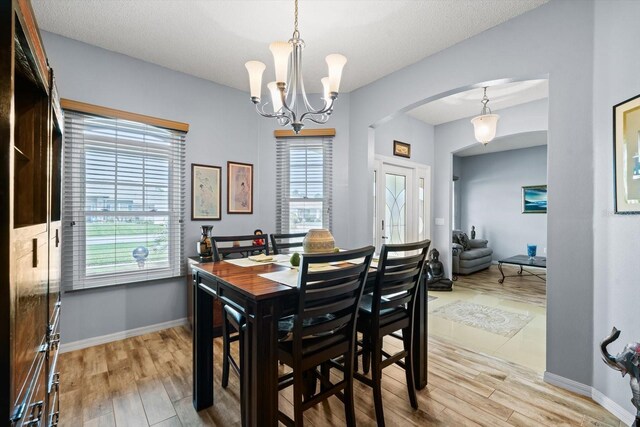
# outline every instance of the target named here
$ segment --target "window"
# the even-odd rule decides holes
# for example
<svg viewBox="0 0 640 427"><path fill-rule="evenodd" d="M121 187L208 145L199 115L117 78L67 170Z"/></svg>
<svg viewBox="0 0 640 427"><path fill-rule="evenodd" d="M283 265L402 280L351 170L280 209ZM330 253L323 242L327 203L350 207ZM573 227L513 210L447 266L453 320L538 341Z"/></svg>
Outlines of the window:
<svg viewBox="0 0 640 427"><path fill-rule="evenodd" d="M331 138L307 137L277 138L277 174L276 229L278 233L290 233L305 232L313 228L322 228L331 229L332 185L332 142Z"/></svg>
<svg viewBox="0 0 640 427"><path fill-rule="evenodd" d="M63 282L66 288L75 290L179 276L183 274L183 254L185 162L185 133L143 123L73 111L65 111L63 246Z"/></svg>

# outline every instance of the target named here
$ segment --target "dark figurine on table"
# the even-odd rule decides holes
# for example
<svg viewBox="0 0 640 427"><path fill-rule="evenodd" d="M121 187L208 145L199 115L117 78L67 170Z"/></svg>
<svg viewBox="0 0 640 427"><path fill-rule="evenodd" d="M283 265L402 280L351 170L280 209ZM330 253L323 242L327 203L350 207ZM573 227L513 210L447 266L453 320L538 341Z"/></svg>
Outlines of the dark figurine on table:
<svg viewBox="0 0 640 427"><path fill-rule="evenodd" d="M451 291L453 282L445 276L445 270L443 264L439 259L439 252L434 247L430 252L430 253L426 271L427 275L427 289L433 291Z"/></svg>

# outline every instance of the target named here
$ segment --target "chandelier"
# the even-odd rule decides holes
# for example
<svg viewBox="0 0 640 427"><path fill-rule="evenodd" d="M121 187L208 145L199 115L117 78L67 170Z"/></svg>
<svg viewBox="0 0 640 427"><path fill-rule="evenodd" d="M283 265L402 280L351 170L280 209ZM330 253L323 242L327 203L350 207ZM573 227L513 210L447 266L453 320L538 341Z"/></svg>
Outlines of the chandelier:
<svg viewBox="0 0 640 427"><path fill-rule="evenodd" d="M281 126L291 125L297 135L303 127L303 122L308 121L320 124L326 123L333 110L334 103L338 95L343 66L348 62L345 56L338 54L331 54L326 57L328 68L328 76L321 79L323 87L323 106L317 109L313 108L308 99L304 87L302 72L302 51L304 47L304 42L300 37L298 26L298 0L295 0L294 29L292 37L288 42L272 42L269 47L273 55L275 68L275 81L268 83L267 87L271 96L271 112L265 109L268 103L261 104L262 76L265 69L265 64L259 61L248 61L245 65L249 75L250 83L251 100L256 106L256 110L262 117L275 118Z"/></svg>
<svg viewBox="0 0 640 427"><path fill-rule="evenodd" d="M491 109L487 106L489 99L487 96L487 87L484 87L484 96L481 102L483 107L479 116L474 117L471 121L474 127L475 140L485 145L495 138L499 116L496 114L492 114Z"/></svg>

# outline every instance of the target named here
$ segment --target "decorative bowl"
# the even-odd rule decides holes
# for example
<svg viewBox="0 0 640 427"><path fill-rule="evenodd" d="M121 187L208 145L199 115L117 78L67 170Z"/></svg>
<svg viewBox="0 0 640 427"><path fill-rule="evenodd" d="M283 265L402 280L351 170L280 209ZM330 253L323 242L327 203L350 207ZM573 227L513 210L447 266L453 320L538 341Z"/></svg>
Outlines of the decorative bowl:
<svg viewBox="0 0 640 427"><path fill-rule="evenodd" d="M326 253L333 252L335 245L335 241L330 231L326 229L311 229L304 238L303 243L303 247L304 253Z"/></svg>

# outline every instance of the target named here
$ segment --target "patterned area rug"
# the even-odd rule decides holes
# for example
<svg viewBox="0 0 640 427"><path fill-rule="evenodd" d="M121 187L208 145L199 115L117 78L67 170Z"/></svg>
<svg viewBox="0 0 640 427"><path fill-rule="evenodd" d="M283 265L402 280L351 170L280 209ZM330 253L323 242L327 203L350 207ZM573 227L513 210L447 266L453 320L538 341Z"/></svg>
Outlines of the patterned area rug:
<svg viewBox="0 0 640 427"><path fill-rule="evenodd" d="M461 301L455 301L433 310L430 314L469 326L477 328L496 334L510 338L518 332L528 323L534 318L532 316L505 311L497 308Z"/></svg>

